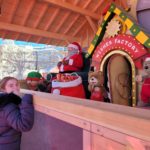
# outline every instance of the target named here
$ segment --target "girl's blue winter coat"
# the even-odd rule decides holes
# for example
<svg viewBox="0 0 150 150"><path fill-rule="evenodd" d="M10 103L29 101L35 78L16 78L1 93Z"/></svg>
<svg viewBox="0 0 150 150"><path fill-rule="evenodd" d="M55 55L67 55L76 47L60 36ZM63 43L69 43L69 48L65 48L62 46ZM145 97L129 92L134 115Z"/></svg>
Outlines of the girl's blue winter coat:
<svg viewBox="0 0 150 150"><path fill-rule="evenodd" d="M12 93L10 94L1 93L0 96L0 150L20 150L21 136L21 132L28 131L32 128L34 120L34 112L32 100L32 95L27 94L22 97L22 99L18 96Z"/></svg>

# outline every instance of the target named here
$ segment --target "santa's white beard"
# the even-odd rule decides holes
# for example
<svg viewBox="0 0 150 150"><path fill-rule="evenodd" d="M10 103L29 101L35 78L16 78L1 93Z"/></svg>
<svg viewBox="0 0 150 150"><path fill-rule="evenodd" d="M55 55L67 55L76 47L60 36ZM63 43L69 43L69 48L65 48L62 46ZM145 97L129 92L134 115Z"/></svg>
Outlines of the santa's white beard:
<svg viewBox="0 0 150 150"><path fill-rule="evenodd" d="M78 51L76 50L71 50L69 51L68 52L67 58L68 57L70 57L76 54L78 54Z"/></svg>

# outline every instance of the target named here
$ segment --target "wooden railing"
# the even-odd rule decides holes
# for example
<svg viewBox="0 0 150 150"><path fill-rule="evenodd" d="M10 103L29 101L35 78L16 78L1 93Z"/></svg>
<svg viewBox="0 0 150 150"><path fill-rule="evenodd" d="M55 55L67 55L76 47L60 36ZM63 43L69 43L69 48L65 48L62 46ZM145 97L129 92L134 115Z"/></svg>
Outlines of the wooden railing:
<svg viewBox="0 0 150 150"><path fill-rule="evenodd" d="M83 132L82 136L83 144L82 149L85 150L144 150L150 150L150 110L146 109L129 107L125 106L118 105L92 101L84 99L54 95L46 93L32 91L26 90L22 90L22 93L29 93L33 94L34 100L34 104L35 110L50 117L57 119L66 123L80 128ZM62 136L62 141L64 140ZM65 150L61 148L60 150Z"/></svg>

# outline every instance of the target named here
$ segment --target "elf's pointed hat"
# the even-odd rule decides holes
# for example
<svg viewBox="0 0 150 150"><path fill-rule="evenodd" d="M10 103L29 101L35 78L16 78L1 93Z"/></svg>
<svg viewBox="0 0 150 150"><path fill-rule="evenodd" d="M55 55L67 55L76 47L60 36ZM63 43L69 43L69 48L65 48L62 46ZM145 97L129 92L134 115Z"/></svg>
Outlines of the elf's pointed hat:
<svg viewBox="0 0 150 150"><path fill-rule="evenodd" d="M80 54L82 51L82 49L80 45L78 44L80 43L74 42L72 43L70 43L67 47L69 48L70 47L75 49L79 51Z"/></svg>
<svg viewBox="0 0 150 150"><path fill-rule="evenodd" d="M32 71L33 72L29 72L27 76L26 80L38 81L43 79L42 75L38 72Z"/></svg>

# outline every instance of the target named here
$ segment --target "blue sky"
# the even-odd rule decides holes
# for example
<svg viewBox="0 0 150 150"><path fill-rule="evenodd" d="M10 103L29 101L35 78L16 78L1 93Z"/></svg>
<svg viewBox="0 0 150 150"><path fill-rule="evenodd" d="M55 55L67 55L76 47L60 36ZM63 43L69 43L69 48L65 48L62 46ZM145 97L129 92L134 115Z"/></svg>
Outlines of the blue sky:
<svg viewBox="0 0 150 150"><path fill-rule="evenodd" d="M65 47L57 46L50 45L42 44L34 43L30 42L20 41L14 41L15 44L19 46L32 46L34 48L45 48L43 47L51 46L58 50L63 50L64 48ZM0 45L4 44L3 43L3 39L0 38Z"/></svg>
<svg viewBox="0 0 150 150"><path fill-rule="evenodd" d="M0 40L0 45L4 44L3 43L1 37Z"/></svg>
<svg viewBox="0 0 150 150"><path fill-rule="evenodd" d="M18 41L14 41L15 44L18 45L22 46L27 45L35 47L45 47L47 45L43 44L39 44L30 42ZM3 43L3 39L0 38L0 45L4 44Z"/></svg>
<svg viewBox="0 0 150 150"><path fill-rule="evenodd" d="M15 44L18 45L22 46L23 45L28 45L34 47L43 47L48 46L44 44L40 44L29 42L19 41L15 41Z"/></svg>

